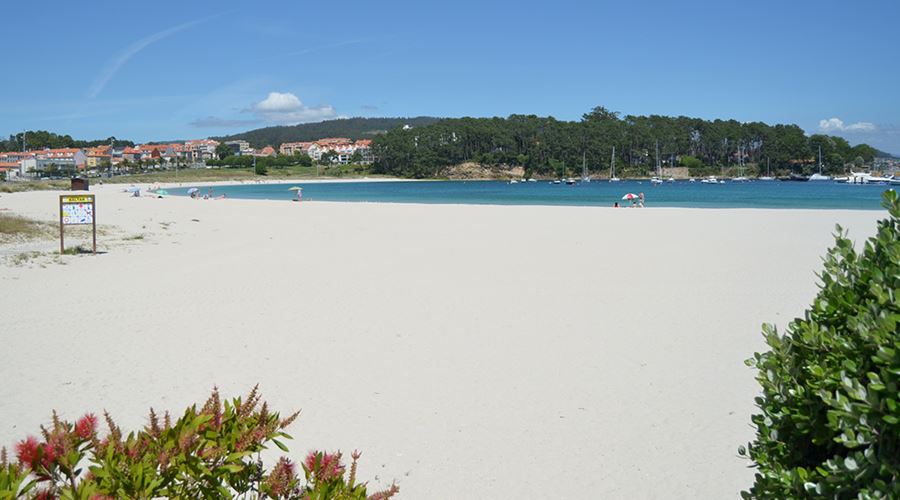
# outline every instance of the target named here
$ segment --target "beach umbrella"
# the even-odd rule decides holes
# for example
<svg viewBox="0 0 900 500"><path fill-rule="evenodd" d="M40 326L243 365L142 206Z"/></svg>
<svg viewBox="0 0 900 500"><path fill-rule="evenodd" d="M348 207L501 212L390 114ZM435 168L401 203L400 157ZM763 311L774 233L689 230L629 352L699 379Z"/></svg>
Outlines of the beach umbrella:
<svg viewBox="0 0 900 500"><path fill-rule="evenodd" d="M189 194L189 195L193 193L199 192L199 188L195 187L194 187L187 189L187 194Z"/></svg>
<svg viewBox="0 0 900 500"><path fill-rule="evenodd" d="M621 198L624 200L630 200L637 199L640 197L639 196L633 193L628 193Z"/></svg>
<svg viewBox="0 0 900 500"><path fill-rule="evenodd" d="M297 191L302 190L302 187L295 186L288 189L292 191Z"/></svg>
<svg viewBox="0 0 900 500"><path fill-rule="evenodd" d="M125 192L132 193L139 191L140 188L135 186L132 186L125 189Z"/></svg>

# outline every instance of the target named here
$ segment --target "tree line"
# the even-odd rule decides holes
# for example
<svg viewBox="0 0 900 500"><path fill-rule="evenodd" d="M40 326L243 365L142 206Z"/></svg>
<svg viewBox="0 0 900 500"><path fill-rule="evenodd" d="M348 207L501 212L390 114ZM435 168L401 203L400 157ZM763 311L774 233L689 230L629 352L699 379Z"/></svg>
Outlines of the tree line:
<svg viewBox="0 0 900 500"><path fill-rule="evenodd" d="M96 140L78 140L74 139L69 135L62 135L42 130L33 131L29 130L21 133L11 135L5 140L0 140L0 151L22 151L24 147L29 150L43 149L48 148L52 149L65 148L86 148L112 144L113 142L117 146L125 146L134 147L134 142L127 140L123 140L112 137Z"/></svg>
<svg viewBox="0 0 900 500"><path fill-rule="evenodd" d="M767 164L773 173L810 173L817 169L817 153L821 145L825 173L839 173L852 166L871 162L879 151L866 144L852 146L843 138L818 134L809 136L797 125L770 125L760 122L741 123L735 120L707 120L685 117L621 115L597 106L578 121L566 121L532 115L512 115L506 118L463 118L445 119L422 127L396 128L374 138L372 149L376 156L374 172L405 177L441 177L447 167L469 162L498 167L523 166L527 175L574 175L581 171L583 162L591 173L608 172L611 161L615 161L618 174L633 176L653 175L658 161L662 167L689 166L692 176L711 169L716 171L741 164L753 171L765 173Z"/></svg>

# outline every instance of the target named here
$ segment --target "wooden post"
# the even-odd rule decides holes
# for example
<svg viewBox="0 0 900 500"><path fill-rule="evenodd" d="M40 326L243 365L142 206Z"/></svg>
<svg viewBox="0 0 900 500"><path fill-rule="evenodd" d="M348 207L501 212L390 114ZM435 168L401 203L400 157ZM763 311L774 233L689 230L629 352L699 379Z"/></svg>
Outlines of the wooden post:
<svg viewBox="0 0 900 500"><path fill-rule="evenodd" d="M97 224L96 219L97 216L96 199L94 195L90 195L91 197L92 211L92 222L93 220L92 229L92 237L93 243L92 248L92 252L95 256L97 251L96 248L96 228Z"/></svg>
<svg viewBox="0 0 900 500"><path fill-rule="evenodd" d="M63 213L62 204L63 197L61 195L59 198L59 217L60 239L60 255L64 254L64 232Z"/></svg>

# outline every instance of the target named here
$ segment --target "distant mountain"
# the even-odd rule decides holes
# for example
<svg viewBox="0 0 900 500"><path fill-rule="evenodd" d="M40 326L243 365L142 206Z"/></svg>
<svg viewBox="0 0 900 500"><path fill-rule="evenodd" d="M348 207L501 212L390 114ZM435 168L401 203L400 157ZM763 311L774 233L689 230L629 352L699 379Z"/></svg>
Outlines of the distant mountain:
<svg viewBox="0 0 900 500"><path fill-rule="evenodd" d="M244 140L249 141L252 147L262 147L270 145L276 148L282 143L289 142L311 141L327 137L346 137L354 140L369 138L401 126L408 125L414 127L420 127L432 124L441 119L433 117L415 117L413 118L357 118L339 119L288 126L275 126L262 128L232 135L212 138L219 141Z"/></svg>
<svg viewBox="0 0 900 500"><path fill-rule="evenodd" d="M879 158L900 159L898 156L893 154L881 151L876 149L876 152L875 157Z"/></svg>

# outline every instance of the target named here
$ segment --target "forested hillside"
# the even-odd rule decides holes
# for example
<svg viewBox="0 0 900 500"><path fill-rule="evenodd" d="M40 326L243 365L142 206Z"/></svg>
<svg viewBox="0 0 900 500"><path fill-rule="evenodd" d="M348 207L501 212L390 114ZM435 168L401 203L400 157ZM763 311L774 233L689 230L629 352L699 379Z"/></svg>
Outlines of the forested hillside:
<svg viewBox="0 0 900 500"><path fill-rule="evenodd" d="M28 131L24 132L24 141L26 149L63 148L78 148L93 147L101 145L108 145L113 140L117 146L133 146L134 142L127 140L120 140L113 137L104 139L90 140L77 140L68 135L61 135L51 132L40 130L38 131ZM19 133L14 135L10 135L7 140L0 140L0 151L21 151L23 147L23 133Z"/></svg>
<svg viewBox="0 0 900 500"><path fill-rule="evenodd" d="M553 118L530 115L512 115L507 118L470 118L444 119L430 125L407 130L395 129L376 137L373 146L377 159L375 170L380 173L409 177L440 177L447 167L466 162L474 162L486 165L522 165L528 174L557 175L580 173L583 159L591 172L607 172L615 146L617 172L631 176L649 175L656 169L657 145L662 166L683 165L698 171L737 165L742 155L744 164L764 170L768 160L773 172L811 172L815 167L818 148L821 144L826 173L842 172L850 165L871 162L877 151L868 145L851 146L844 138L822 135L807 136L797 125L769 125L760 122L742 123L735 120L707 120L686 117L646 116L621 116L602 107L598 107L583 116L582 121L560 121Z"/></svg>
<svg viewBox="0 0 900 500"><path fill-rule="evenodd" d="M263 128L232 135L212 138L220 141L239 140L246 140L254 147L262 147L270 145L276 148L281 144L285 142L311 141L327 137L346 137L352 139L370 139L377 135L405 125L416 127L424 126L437 122L439 118L427 117L415 117L413 118L354 118L330 120L314 123L308 123L290 126L276 126Z"/></svg>

